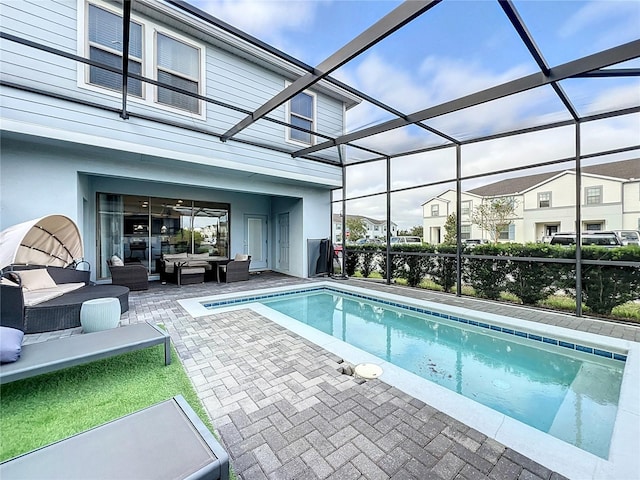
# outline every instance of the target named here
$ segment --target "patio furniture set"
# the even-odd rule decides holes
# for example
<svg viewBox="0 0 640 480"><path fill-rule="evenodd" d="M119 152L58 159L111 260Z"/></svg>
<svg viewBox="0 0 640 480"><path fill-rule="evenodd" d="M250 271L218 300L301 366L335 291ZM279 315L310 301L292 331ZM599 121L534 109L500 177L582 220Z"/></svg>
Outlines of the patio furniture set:
<svg viewBox="0 0 640 480"><path fill-rule="evenodd" d="M247 255L237 254L232 260L224 257L211 256L205 253L199 254L179 253L181 254L165 254L156 262L156 270L160 275L160 279L163 283L170 282L182 285L201 283L206 281L229 282L244 281L249 279L249 269L251 257Z"/></svg>
<svg viewBox="0 0 640 480"><path fill-rule="evenodd" d="M119 327L120 315L128 310L129 289L148 289L147 270L141 265L118 266L109 264L115 284L97 285L90 283L90 271L76 269L82 254L82 245L77 227L68 217L53 215L15 226L0 233L0 385L162 344L164 348L165 366L171 363L170 335L149 322ZM228 455L181 395L171 399L28 453L0 463L0 478L42 478L43 474L52 479L113 478L229 479ZM83 333L22 346L24 334L71 328L83 325Z"/></svg>

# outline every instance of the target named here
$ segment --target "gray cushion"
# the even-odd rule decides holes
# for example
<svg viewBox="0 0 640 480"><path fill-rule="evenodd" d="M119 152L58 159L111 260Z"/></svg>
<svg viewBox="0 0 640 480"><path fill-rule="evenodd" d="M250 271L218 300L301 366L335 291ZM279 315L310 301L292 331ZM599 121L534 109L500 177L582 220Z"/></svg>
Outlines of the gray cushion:
<svg viewBox="0 0 640 480"><path fill-rule="evenodd" d="M8 327L0 326L0 363L9 363L17 361L20 357L22 344L24 333L20 330Z"/></svg>

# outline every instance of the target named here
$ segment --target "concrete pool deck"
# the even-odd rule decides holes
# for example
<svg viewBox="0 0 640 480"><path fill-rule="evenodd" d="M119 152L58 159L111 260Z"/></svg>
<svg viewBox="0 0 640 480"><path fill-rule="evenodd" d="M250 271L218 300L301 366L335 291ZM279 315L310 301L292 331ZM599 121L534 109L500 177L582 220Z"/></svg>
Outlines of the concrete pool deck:
<svg viewBox="0 0 640 480"><path fill-rule="evenodd" d="M362 478L515 479L562 478L559 474L444 413L430 404L387 384L383 379L359 383L352 377L338 373L338 356L248 309L193 318L181 307L177 300L310 282L301 279L266 273L236 284L207 284L178 287L153 284L148 292L131 292L129 312L123 316L123 324L148 321L165 324L201 399L219 432L239 478ZM639 327L586 319L394 286L350 280L346 284L485 311L532 321L537 316L545 323L589 331L634 341L640 338ZM38 341L57 334L53 332L30 337L28 341Z"/></svg>

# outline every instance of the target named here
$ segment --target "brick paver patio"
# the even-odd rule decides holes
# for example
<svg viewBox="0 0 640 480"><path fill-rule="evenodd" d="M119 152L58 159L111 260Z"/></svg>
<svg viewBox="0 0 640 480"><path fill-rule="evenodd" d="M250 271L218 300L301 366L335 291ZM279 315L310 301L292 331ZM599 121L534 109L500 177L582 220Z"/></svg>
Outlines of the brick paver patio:
<svg viewBox="0 0 640 480"><path fill-rule="evenodd" d="M522 480L559 479L563 477L380 380L360 381L339 372L341 359L250 310L210 315L194 319L176 302L180 299L305 282L304 280L271 273L252 276L250 281L231 284L207 284L178 287L153 283L147 292L131 292L129 312L123 316L123 323L146 321L166 324L181 359L229 454L237 477L241 479L467 479ZM640 328L468 299L411 289L366 282L366 287L425 299L638 341L640 337ZM41 341L61 332L29 336L28 341Z"/></svg>

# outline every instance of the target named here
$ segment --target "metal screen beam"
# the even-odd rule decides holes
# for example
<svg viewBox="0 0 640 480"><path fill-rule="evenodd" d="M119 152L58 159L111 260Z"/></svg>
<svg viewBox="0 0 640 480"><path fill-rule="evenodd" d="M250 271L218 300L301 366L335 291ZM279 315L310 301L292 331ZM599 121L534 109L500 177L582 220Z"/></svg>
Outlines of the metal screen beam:
<svg viewBox="0 0 640 480"><path fill-rule="evenodd" d="M499 0L500 5L507 16L523 42L538 65L544 75L549 75L551 70L542 53L538 47L528 29L516 9L511 0ZM577 111L564 91L558 83L552 83L552 87L575 121L578 121L579 117Z"/></svg>
<svg viewBox="0 0 640 480"><path fill-rule="evenodd" d="M309 87L321 80L332 72L399 29L441 1L442 0L416 0L403 3L318 65L313 71L299 78L264 104L227 131L221 139L225 141Z"/></svg>
<svg viewBox="0 0 640 480"><path fill-rule="evenodd" d="M536 73L499 85L432 107L410 114L404 119L395 119L338 137L333 141L325 142L294 152L293 157L305 155L336 145L342 144L385 132L411 124L502 98L585 73L632 59L640 57L640 39L584 57L552 68L548 77L541 73Z"/></svg>
<svg viewBox="0 0 640 480"><path fill-rule="evenodd" d="M122 119L128 119L127 106L128 85L129 63L130 26L131 10L131 0L124 0L123 7L123 43L122 66L122 110L120 115Z"/></svg>
<svg viewBox="0 0 640 480"><path fill-rule="evenodd" d="M576 75L572 78L581 78L614 77L635 77L640 76L640 68L621 68L615 69L600 69Z"/></svg>

